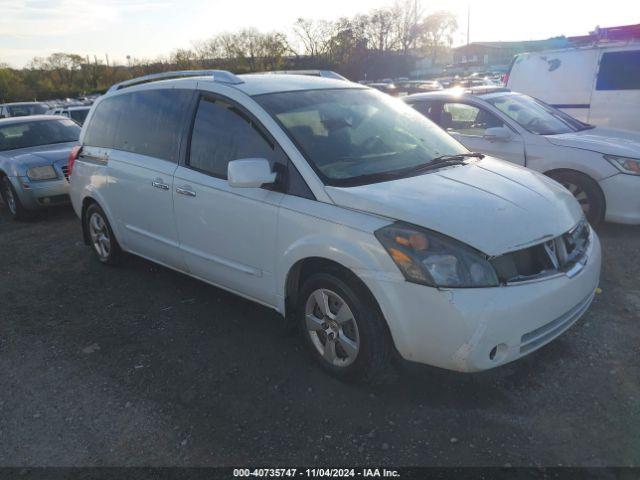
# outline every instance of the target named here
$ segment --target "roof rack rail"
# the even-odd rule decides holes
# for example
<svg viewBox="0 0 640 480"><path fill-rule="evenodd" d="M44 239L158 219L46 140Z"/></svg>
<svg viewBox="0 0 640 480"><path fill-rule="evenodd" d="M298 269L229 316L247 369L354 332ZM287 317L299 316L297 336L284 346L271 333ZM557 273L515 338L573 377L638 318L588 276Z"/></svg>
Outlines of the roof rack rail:
<svg viewBox="0 0 640 480"><path fill-rule="evenodd" d="M223 70L185 70L181 71L173 71L157 73L135 78L118 83L109 88L108 92L116 91L127 87L161 80L190 77L209 76L213 78L213 81L230 84L234 85L244 83L241 79L229 71Z"/></svg>
<svg viewBox="0 0 640 480"><path fill-rule="evenodd" d="M330 70L314 69L304 69L302 70L278 70L272 71L254 72L257 74L275 74L296 75L315 76L335 79L348 81L348 79L341 75L336 72Z"/></svg>

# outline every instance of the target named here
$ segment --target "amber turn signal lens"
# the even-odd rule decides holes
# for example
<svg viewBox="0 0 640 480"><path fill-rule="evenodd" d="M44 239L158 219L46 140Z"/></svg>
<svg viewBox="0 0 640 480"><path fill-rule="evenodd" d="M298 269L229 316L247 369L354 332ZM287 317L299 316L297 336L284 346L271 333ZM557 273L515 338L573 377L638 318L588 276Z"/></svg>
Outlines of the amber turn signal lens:
<svg viewBox="0 0 640 480"><path fill-rule="evenodd" d="M406 263L411 263L411 259L405 254L399 250L398 250L394 248L390 248L389 251L394 261L396 262L405 264Z"/></svg>
<svg viewBox="0 0 640 480"><path fill-rule="evenodd" d="M428 238L424 235L418 234L412 234L409 239L411 246L416 250L420 251L427 250L429 246Z"/></svg>

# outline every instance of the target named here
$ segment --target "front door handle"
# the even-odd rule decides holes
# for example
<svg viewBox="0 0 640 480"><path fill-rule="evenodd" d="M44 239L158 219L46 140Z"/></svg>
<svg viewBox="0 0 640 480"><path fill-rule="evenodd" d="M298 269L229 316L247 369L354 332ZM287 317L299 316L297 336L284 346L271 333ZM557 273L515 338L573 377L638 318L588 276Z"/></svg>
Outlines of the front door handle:
<svg viewBox="0 0 640 480"><path fill-rule="evenodd" d="M162 181L161 179L157 179L157 180L152 181L152 186L156 188L158 188L162 190L169 190L169 185L162 183Z"/></svg>
<svg viewBox="0 0 640 480"><path fill-rule="evenodd" d="M187 187L177 187L176 190L177 193L187 196L191 197L195 197L196 196L196 192L192 190Z"/></svg>

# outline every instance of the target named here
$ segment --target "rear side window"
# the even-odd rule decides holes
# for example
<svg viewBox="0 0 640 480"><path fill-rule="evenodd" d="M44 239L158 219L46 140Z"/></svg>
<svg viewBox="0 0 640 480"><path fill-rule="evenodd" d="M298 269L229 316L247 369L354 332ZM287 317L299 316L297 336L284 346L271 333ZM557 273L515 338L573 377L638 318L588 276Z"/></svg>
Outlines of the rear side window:
<svg viewBox="0 0 640 480"><path fill-rule="evenodd" d="M119 104L122 103L119 99L121 97L111 97L103 100L96 106L84 138L84 144L90 146L106 148L113 148L113 142L119 114Z"/></svg>
<svg viewBox="0 0 640 480"><path fill-rule="evenodd" d="M596 90L633 90L640 89L640 50L635 51L613 52L603 53L597 79Z"/></svg>
<svg viewBox="0 0 640 480"><path fill-rule="evenodd" d="M166 90L150 90L133 92L116 97L120 104L120 114L114 140L114 148L120 150L153 157L177 163L179 154L180 141L187 119L189 103L192 93L188 90L168 89Z"/></svg>
<svg viewBox="0 0 640 480"><path fill-rule="evenodd" d="M283 151L270 140L261 131L246 114L233 105L224 101L207 97L202 97L199 102L192 133L188 163L190 167L217 177L227 179L227 164L233 160L248 158L264 158L273 163L286 164L286 158Z"/></svg>

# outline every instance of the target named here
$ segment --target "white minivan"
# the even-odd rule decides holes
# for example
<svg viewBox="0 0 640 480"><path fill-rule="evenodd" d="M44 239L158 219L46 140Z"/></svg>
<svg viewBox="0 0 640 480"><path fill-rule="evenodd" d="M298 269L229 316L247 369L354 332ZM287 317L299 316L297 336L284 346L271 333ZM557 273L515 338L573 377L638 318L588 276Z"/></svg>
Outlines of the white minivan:
<svg viewBox="0 0 640 480"><path fill-rule="evenodd" d="M70 195L86 240L102 263L114 264L127 251L268 306L298 325L312 355L325 369L342 378L371 378L382 369L395 350L405 359L464 372L488 369L519 358L545 345L573 325L589 307L599 280L601 257L599 239L585 220L581 207L567 190L542 174L471 152L430 121L399 100L359 84L332 79L295 75L235 75L222 71L166 73L119 83L95 103L83 128L79 146L70 153Z"/></svg>
<svg viewBox="0 0 640 480"><path fill-rule="evenodd" d="M596 125L636 131L640 130L640 43L602 43L596 45L558 50L519 54L514 58L507 79L507 87L514 91L523 93L539 99L559 109L584 122Z"/></svg>

